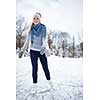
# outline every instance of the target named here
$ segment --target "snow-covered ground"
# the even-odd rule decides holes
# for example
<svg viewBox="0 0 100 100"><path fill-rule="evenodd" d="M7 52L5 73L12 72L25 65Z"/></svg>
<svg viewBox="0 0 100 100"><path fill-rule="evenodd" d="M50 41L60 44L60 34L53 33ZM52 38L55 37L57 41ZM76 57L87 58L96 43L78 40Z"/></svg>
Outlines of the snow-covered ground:
<svg viewBox="0 0 100 100"><path fill-rule="evenodd" d="M16 55L16 100L83 100L83 91L82 74L82 58L61 58L56 56L52 56L48 57L48 63L51 76L52 80L55 90L52 92L46 92L41 94L37 94L33 96L30 92L32 88L32 78L31 71L32 67L31 64L30 57L24 57L21 59L19 59ZM40 89L41 90L48 87L48 83L46 79L43 71L42 68L40 61L39 60L38 67L38 85Z"/></svg>

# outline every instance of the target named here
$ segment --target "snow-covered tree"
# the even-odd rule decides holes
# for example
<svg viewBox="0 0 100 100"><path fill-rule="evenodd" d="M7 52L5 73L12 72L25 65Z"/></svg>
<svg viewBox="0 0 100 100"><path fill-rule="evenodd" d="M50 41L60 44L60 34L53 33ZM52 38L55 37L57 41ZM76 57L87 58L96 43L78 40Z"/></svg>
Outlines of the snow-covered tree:
<svg viewBox="0 0 100 100"><path fill-rule="evenodd" d="M49 49L52 49L52 42L53 44L52 36L52 32L50 30L50 33L48 35L48 43Z"/></svg>
<svg viewBox="0 0 100 100"><path fill-rule="evenodd" d="M71 40L69 33L65 32L57 31L50 31L50 33L48 35L48 42L49 48L51 52L51 54L53 54L57 56L60 56L65 57L67 54L67 47L69 44Z"/></svg>
<svg viewBox="0 0 100 100"><path fill-rule="evenodd" d="M16 50L18 47L20 50L23 45L25 40L25 34L29 26L27 24L27 22L26 22L24 17L18 16L20 17L16 17Z"/></svg>

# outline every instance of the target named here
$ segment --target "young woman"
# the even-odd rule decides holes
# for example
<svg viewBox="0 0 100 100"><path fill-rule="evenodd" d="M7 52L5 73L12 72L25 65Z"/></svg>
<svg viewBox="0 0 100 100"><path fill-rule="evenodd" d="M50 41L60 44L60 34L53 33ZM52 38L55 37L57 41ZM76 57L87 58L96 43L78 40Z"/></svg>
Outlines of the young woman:
<svg viewBox="0 0 100 100"><path fill-rule="evenodd" d="M37 88L38 77L37 73L38 71L38 58L39 58L43 68L46 78L47 79L51 89L53 86L51 81L50 72L48 67L48 63L47 58L45 54L46 42L46 27L45 25L41 23L41 14L39 13L35 13L33 17L33 21L29 32L28 35L29 37L29 33L31 38L30 51L30 57L32 65L32 73L33 83L33 87L34 87L32 91L33 93L35 92L36 94L37 90L38 86ZM24 51L25 47L24 48L22 51Z"/></svg>

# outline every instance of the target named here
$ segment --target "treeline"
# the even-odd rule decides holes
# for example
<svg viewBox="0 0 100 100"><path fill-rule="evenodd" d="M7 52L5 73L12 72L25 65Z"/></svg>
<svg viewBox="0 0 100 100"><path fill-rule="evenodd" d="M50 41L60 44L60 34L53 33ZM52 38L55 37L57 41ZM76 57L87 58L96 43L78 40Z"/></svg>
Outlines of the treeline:
<svg viewBox="0 0 100 100"><path fill-rule="evenodd" d="M69 57L76 58L83 57L83 42L81 41L76 44L75 41L76 43L75 37L73 34L72 38L69 33L65 32L58 31L54 31L50 30L47 34L47 42L49 49L49 55L53 55L63 57L63 58L65 57ZM26 37L25 32L26 34L28 27L29 29L29 26L25 20L24 17L17 17L16 20L16 52L17 52L22 48L24 43L26 39ZM27 53L28 51L28 47L26 51ZM78 37L80 38L79 35Z"/></svg>

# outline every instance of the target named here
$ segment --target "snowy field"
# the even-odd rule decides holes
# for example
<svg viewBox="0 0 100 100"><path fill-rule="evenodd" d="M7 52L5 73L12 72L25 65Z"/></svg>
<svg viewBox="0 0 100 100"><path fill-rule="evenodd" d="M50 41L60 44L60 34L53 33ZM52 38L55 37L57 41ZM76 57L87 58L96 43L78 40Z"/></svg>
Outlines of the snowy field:
<svg viewBox="0 0 100 100"><path fill-rule="evenodd" d="M19 59L16 55L16 100L83 100L83 91L82 74L82 58L61 58L56 56L52 56L48 57L48 63L51 76L54 87L54 88L53 92L45 92L40 94L32 95L30 92L32 88L32 77L31 73L32 65L31 67L30 57L24 57L21 59ZM40 90L42 90L48 87L48 83L46 79L43 71L42 68L40 61L38 59L38 85Z"/></svg>

